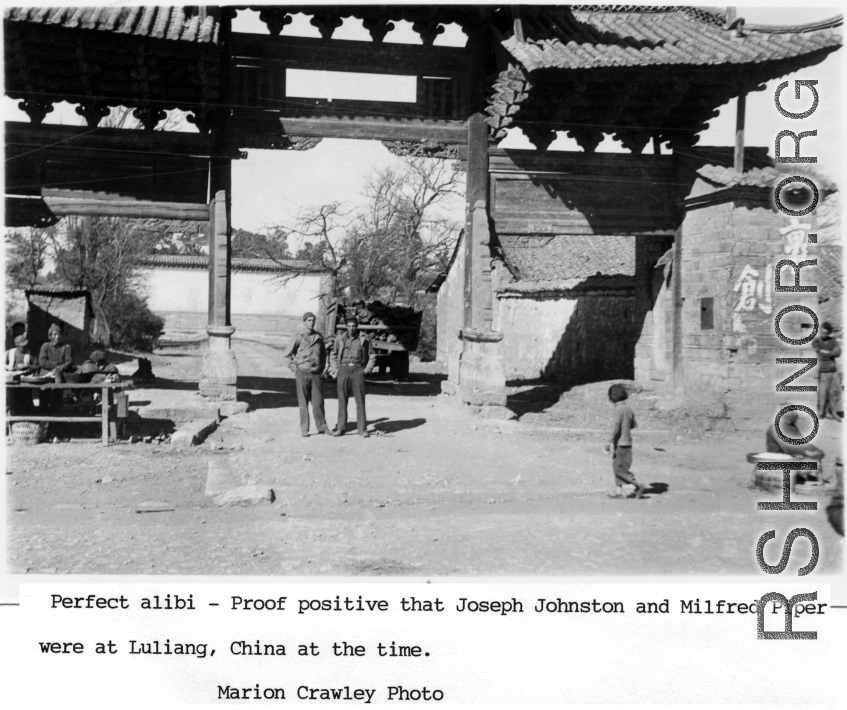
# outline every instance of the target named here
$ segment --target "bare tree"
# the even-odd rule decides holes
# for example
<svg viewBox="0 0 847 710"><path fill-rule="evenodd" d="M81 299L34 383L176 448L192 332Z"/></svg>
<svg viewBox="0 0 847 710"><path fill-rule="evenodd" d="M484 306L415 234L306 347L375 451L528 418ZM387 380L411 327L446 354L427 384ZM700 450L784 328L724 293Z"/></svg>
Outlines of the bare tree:
<svg viewBox="0 0 847 710"><path fill-rule="evenodd" d="M138 221L121 218L68 216L59 224L44 231L50 245L50 255L55 265L55 273L59 280L76 289L88 289L91 293L95 316L95 339L106 344L113 340L113 331L118 319L132 319L134 314L122 312L121 304L132 300L137 311L141 285L138 270L141 258L148 254L161 236L158 232L146 232Z"/></svg>
<svg viewBox="0 0 847 710"><path fill-rule="evenodd" d="M420 277L445 267L458 237L460 225L449 210L452 202L462 197L463 189L462 175L450 164L445 161L416 157L406 157L402 169L388 168L375 172L365 188L366 205L346 235L343 244L346 284L356 298L367 299L382 296L391 301L400 299L412 305L421 286Z"/></svg>
<svg viewBox="0 0 847 710"><path fill-rule="evenodd" d="M23 290L37 283L40 273L45 265L49 244L42 230L27 228L4 235L6 258L6 271L7 289Z"/></svg>
<svg viewBox="0 0 847 710"><path fill-rule="evenodd" d="M328 271L330 275L330 284L328 296L334 299L339 298L341 275L345 262L340 252L339 246L351 224L350 211L346 211L339 202L332 202L328 204L307 208L300 211L293 226L287 232L294 237L298 244L297 256L303 261L307 262L311 268L319 268ZM309 269L295 268L288 273L295 275Z"/></svg>

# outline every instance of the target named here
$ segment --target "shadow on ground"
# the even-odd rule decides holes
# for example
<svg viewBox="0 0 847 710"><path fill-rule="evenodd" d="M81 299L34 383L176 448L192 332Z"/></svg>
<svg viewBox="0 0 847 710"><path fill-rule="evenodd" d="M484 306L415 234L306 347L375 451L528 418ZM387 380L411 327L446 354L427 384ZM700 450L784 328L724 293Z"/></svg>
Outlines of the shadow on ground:
<svg viewBox="0 0 847 710"><path fill-rule="evenodd" d="M645 494L649 494L660 495L666 493L669 489L669 484L662 482L653 482L649 484L644 492Z"/></svg>
<svg viewBox="0 0 847 710"><path fill-rule="evenodd" d="M552 380L535 380L533 381L513 381L507 382L507 388L516 390L508 393L506 406L520 417L524 414L542 412L557 403L564 392L572 388L564 382Z"/></svg>
<svg viewBox="0 0 847 710"><path fill-rule="evenodd" d="M390 420L383 418L368 423L373 425L373 430L378 432L387 433L393 433L409 429L416 428L425 424L427 420L424 418L418 418L406 420Z"/></svg>

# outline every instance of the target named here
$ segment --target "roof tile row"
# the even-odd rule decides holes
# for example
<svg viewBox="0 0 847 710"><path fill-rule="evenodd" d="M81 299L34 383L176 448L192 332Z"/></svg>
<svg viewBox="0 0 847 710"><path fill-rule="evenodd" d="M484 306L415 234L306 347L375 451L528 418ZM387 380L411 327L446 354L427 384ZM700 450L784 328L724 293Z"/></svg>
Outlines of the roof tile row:
<svg viewBox="0 0 847 710"><path fill-rule="evenodd" d="M576 5L573 9L561 6L540 10L525 18L526 41L519 41L514 35L503 42L503 46L530 71L546 68L576 69L619 66L744 64L769 62L797 57L841 45L842 17L804 27L792 27L789 33L766 27L742 28L740 32L724 28L717 20L721 17L715 13L692 13L690 8L641 8L627 7L587 8Z"/></svg>
<svg viewBox="0 0 847 710"><path fill-rule="evenodd" d="M7 8L4 12L4 19L15 22L28 22L38 24L50 24L70 28L92 29L163 39L203 43L216 43L218 30L218 9L214 7L203 8L196 6L168 7L67 7L26 8Z"/></svg>

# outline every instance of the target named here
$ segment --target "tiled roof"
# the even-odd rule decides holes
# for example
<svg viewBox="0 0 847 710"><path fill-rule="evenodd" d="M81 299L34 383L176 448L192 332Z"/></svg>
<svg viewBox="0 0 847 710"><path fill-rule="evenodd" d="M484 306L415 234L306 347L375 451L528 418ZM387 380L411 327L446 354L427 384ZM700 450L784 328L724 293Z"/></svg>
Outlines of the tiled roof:
<svg viewBox="0 0 847 710"><path fill-rule="evenodd" d="M231 263L233 271L266 272L282 273L295 271L313 273L322 273L326 270L307 261L301 260L291 260L277 261L270 259L258 259L232 258ZM209 258L205 256L197 256L154 254L143 258L141 262L143 266L165 268L209 269Z"/></svg>
<svg viewBox="0 0 847 710"><path fill-rule="evenodd" d="M524 236L501 235L500 243L506 263L518 281L547 282L577 281L596 276L633 276L635 272L635 238L624 236L586 236L580 235Z"/></svg>
<svg viewBox="0 0 847 710"><path fill-rule="evenodd" d="M826 22L788 28L735 25L733 29L725 29L726 17L716 11L686 7L614 6L560 6L535 10L527 7L522 16L526 40L520 42L514 35L501 43L529 71L547 68L576 69L629 66L680 65L758 64L797 57L841 46L843 17L839 16Z"/></svg>
<svg viewBox="0 0 847 710"><path fill-rule="evenodd" d="M4 19L15 22L26 22L38 24L106 31L122 34L201 43L217 43L219 8L193 6L171 7L143 7L122 5L101 7L73 7L9 8L4 11Z"/></svg>
<svg viewBox="0 0 847 710"><path fill-rule="evenodd" d="M31 295L40 296L50 296L70 298L75 298L84 296L88 297L91 293L87 290L83 290L75 289L67 285L59 284L43 284L34 286L25 290L25 296L30 297Z"/></svg>
<svg viewBox="0 0 847 710"><path fill-rule="evenodd" d="M710 181L729 187L734 186L769 187L790 175L799 175L811 178L819 189L832 192L837 190L837 186L830 180L816 171L812 170L805 166L785 164L775 167L754 168L741 173L736 172L734 168L718 165L706 164L697 170L698 174Z"/></svg>

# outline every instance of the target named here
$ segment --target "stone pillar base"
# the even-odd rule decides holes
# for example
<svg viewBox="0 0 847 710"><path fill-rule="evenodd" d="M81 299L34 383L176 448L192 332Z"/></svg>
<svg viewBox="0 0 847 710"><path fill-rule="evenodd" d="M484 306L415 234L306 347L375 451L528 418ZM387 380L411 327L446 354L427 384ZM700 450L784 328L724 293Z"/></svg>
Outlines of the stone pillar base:
<svg viewBox="0 0 847 710"><path fill-rule="evenodd" d="M499 344L503 337L502 333L469 329L462 329L461 334L463 342L463 349L459 366L459 381L456 392L462 401L474 407L506 407L507 401L504 366Z"/></svg>
<svg viewBox="0 0 847 710"><path fill-rule="evenodd" d="M206 329L209 334L209 350L204 354L199 390L201 395L215 401L235 401L237 397L237 363L235 354L230 348L230 338L235 329L231 326L210 326Z"/></svg>

